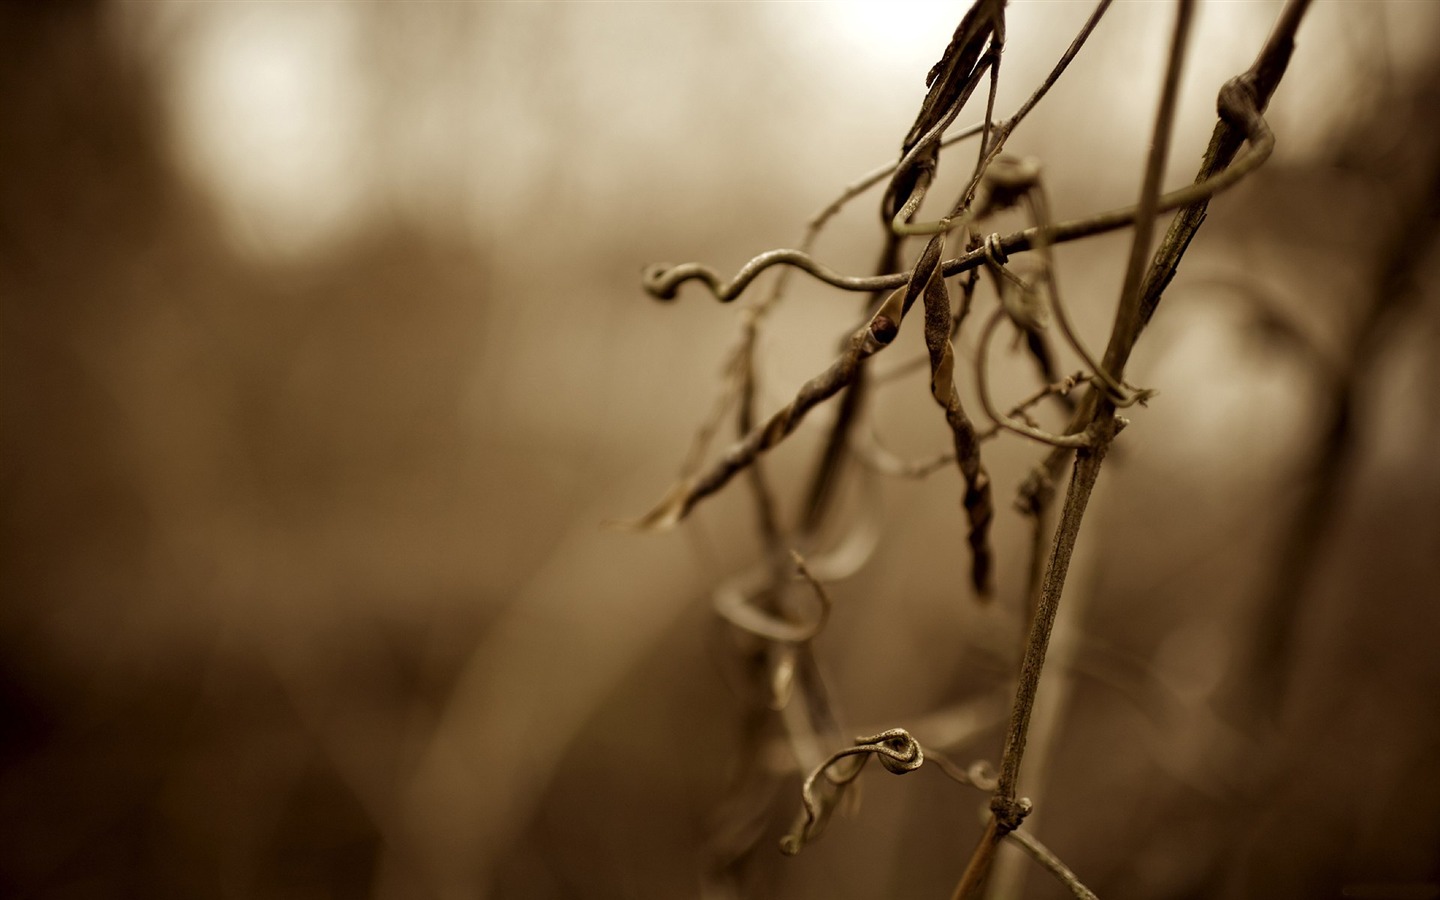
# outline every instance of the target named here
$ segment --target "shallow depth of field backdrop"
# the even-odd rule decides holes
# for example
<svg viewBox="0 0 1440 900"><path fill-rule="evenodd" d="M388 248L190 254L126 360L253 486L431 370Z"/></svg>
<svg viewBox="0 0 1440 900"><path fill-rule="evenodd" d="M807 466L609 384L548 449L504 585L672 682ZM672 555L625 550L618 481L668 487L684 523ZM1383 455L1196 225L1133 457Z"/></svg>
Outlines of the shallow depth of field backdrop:
<svg viewBox="0 0 1440 900"><path fill-rule="evenodd" d="M964 5L153 3L0 4L0 823L0 893L8 897L696 897L740 725L709 592L758 553L744 492L716 497L676 534L606 532L601 522L639 515L664 492L714 397L735 314L691 286L670 306L642 295L642 266L698 259L728 274L756 252L797 242L805 220L851 179L895 154ZM1269 115L1278 146L1267 166L1215 203L1130 371L1160 396L1133 414L1091 505L1066 597L1084 597L1062 681L1069 698L1034 787L1037 832L1102 896L1440 896L1440 399L1440 297L1434 227L1420 234L1398 303L1361 346L1354 417L1327 434L1331 371L1346 370L1396 240L1396 221L1440 160L1440 7L1424 3L1316 3ZM883 545L865 571L832 587L836 609L816 648L847 728L970 733L948 756L996 761L1013 668L1026 536L1008 501L1037 451L1005 440L986 450L997 493L1000 597L983 608L969 594L956 473L878 484ZM926 768L902 779L867 771L863 804L793 860L773 847L800 801L793 779L740 885L755 897L947 896L979 831L983 799ZM1173 11L1159 2L1116 4L1069 72L1008 145L1042 159L1056 214L1065 219L1134 201ZM1237 733L1218 698L1245 652L1317 462L1339 440L1343 481L1316 518L1274 735ZM1261 0L1200 5L1166 185L1193 178L1222 82L1248 66L1280 7ZM764 411L825 365L856 314L856 302L799 278L761 345ZM1089 4L1014 1L997 108L1007 114L1029 93L1091 10ZM1109 329L1127 241L1111 235L1058 249L1066 291L1092 345ZM944 450L949 439L919 374L877 416L894 450L915 458ZM837 220L816 255L847 273L872 265L879 228L870 195ZM790 503L822 429L817 418L769 463ZM998 391L1018 398L1023 367L997 349ZM1054 898L1063 890L1035 869L1027 895Z"/></svg>

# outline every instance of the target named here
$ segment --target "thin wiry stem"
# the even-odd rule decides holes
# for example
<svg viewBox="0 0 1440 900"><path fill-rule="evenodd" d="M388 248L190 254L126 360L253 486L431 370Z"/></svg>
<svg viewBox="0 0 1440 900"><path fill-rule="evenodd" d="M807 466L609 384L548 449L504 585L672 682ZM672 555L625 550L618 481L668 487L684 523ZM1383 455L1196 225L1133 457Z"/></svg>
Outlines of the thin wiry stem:
<svg viewBox="0 0 1440 900"><path fill-rule="evenodd" d="M857 458L868 467L882 475L911 479L923 479L955 463L957 458L953 451L920 460L912 461L901 458L882 444L872 425L861 432L864 442L857 442L854 448ZM1012 419L1025 414L1040 402L1050 396L1065 397L1085 380L1084 371L1078 371L1056 382L1045 385L1018 403L1008 411L1007 416ZM976 432L976 440L982 444L996 438L1002 430L998 425Z"/></svg>
<svg viewBox="0 0 1440 900"><path fill-rule="evenodd" d="M894 291L866 325L852 334L843 353L830 367L801 386L794 399L729 449L703 474L681 479L652 511L635 522L622 524L641 529L664 529L672 527L684 518L697 502L721 489L732 477L745 469L762 453L776 446L798 427L810 410L842 389L856 379L862 361L887 346L897 334L905 305L905 298L911 291Z"/></svg>
<svg viewBox="0 0 1440 900"><path fill-rule="evenodd" d="M976 384L983 410L996 426L1020 435L1049 445L1071 449L1090 446L1092 438L1086 433L1060 435L1045 431L1015 420L999 412L990 394L988 376L988 348L998 324L1007 316L1003 308L996 308L983 327L976 352L975 367Z"/></svg>
<svg viewBox="0 0 1440 900"><path fill-rule="evenodd" d="M1001 126L1000 133L1004 136L997 139L997 146L1003 146L1003 141L1033 109L1062 75L1083 46L1111 4L1112 0L1100 0L1095 9L1042 83L1027 99L1016 113Z"/></svg>
<svg viewBox="0 0 1440 900"><path fill-rule="evenodd" d="M1005 40L1004 22L1002 17L998 23L987 53L990 57L989 72L989 89L983 123L984 127L973 178L982 176L988 150L991 142L994 111L998 87L998 81Z"/></svg>
<svg viewBox="0 0 1440 900"><path fill-rule="evenodd" d="M904 160L896 160L889 163L876 167L851 183L833 200L813 216L807 223L805 233L797 249L805 253L810 253L820 233L833 217L839 214L849 202L862 195L894 173ZM793 269L786 266L773 284L771 291L759 305L764 308L772 306L782 297ZM942 150L980 134L986 125L981 121L941 140L938 147Z"/></svg>
<svg viewBox="0 0 1440 900"><path fill-rule="evenodd" d="M951 780L964 786L987 792L994 790L997 784L992 767L986 761L978 761L963 769L944 756L934 752L932 747L926 758L932 762Z"/></svg>
<svg viewBox="0 0 1440 900"><path fill-rule="evenodd" d="M956 207L957 212L968 206L985 172L999 155L1009 137L1058 80L1084 45L1113 0L1100 0L1095 9L1045 79L1014 114L997 128L992 141L988 135L982 149L982 157L971 180Z"/></svg>
<svg viewBox="0 0 1440 900"><path fill-rule="evenodd" d="M1135 402L1118 382L1095 358L1081 339L1069 316L1061 295L1054 257L1049 242L1044 239L1043 230L1036 248L1042 260L1042 269L1050 293L1051 307L1065 339L1100 381L1122 405L1129 405L1121 400ZM1027 203L1036 224L1045 227L1051 223L1048 198L1039 179L1027 194Z"/></svg>
<svg viewBox="0 0 1440 900"><path fill-rule="evenodd" d="M655 512L636 523L643 527L668 527L683 518L695 501L716 491L758 455L786 437L812 407L854 381L861 363L884 344L862 353L852 337L852 345L830 369L805 384L792 404L776 413L764 427L748 435L690 487L679 486ZM1191 186L1162 196L1156 206L1159 212L1205 201L1258 167L1273 150L1274 136L1258 110L1252 77L1233 78L1221 91L1219 109L1226 123L1251 140L1250 149L1227 168L1219 168ZM797 266L828 283L849 290L877 291L908 284L913 273L849 279L824 267L796 250L778 250L759 255L746 264L732 282L723 286L713 269L696 264L651 268L645 288L658 297L673 297L679 284L690 279L704 280L721 301L731 300L768 266L781 263ZM1134 207L1044 229L1034 226L993 242L1006 255L1035 247L1038 241L1058 243L1119 228L1134 221ZM994 252L981 246L958 259L938 263L944 278L983 264ZM1160 287L1144 292L1139 313L1146 322L1174 269L1164 279L1147 281ZM1108 357L1118 351L1114 332L1103 365L1117 380L1135 337L1125 340L1119 367ZM1175 246L1177 225L1173 225L1156 256ZM899 316L881 328L898 328ZM866 328L856 332L862 343Z"/></svg>
<svg viewBox="0 0 1440 900"><path fill-rule="evenodd" d="M773 283L770 292L750 306L743 315L740 337L727 367L729 387L723 392L712 415L701 426L682 471L687 477L698 471L703 455L718 429L720 419L739 396L740 403L736 418L742 436L753 428L753 410L755 391L754 357L760 323L764 317L783 297L794 269L785 265ZM898 160L873 169L848 186L834 199L808 221L798 251L809 254L824 227L851 201L890 176L904 160ZM779 545L779 528L773 496L758 465L753 468L750 478L762 534L768 549L772 551ZM939 141L940 150L981 133L987 123L979 123Z"/></svg>
<svg viewBox="0 0 1440 900"><path fill-rule="evenodd" d="M1098 900L1097 896L1081 882L1075 874L1053 853L1027 830L1023 828L1007 833L1006 838L1012 840L1022 848L1043 867L1057 878L1079 900Z"/></svg>
<svg viewBox="0 0 1440 900"><path fill-rule="evenodd" d="M917 182L910 196L892 217L890 228L893 234L900 236L928 235L950 230L949 222L931 223L914 223L910 221L918 211L934 174L933 164ZM972 84L954 102L952 106L946 113L922 138L921 142L904 155L896 167L896 171L902 171L911 166L924 154L935 155L940 137L958 115L978 82L982 70L977 70ZM993 71L994 60L987 58L980 66L990 65Z"/></svg>
<svg viewBox="0 0 1440 900"><path fill-rule="evenodd" d="M1165 165L1168 158L1180 80L1194 4L1190 2L1180 2L1167 70L1148 158L1137 205L1137 213L1130 253L1112 334L1119 340L1135 340L1126 333L1140 328L1139 304L1146 262L1150 255L1155 222Z"/></svg>
<svg viewBox="0 0 1440 900"><path fill-rule="evenodd" d="M693 264L652 272L646 287L658 296L673 296L678 284L690 278L704 279L721 299L731 298L765 268L778 262L799 266L829 282L855 290L875 290L907 284L908 290L893 292L867 324L854 333L841 356L828 369L803 385L793 401L731 448L703 475L683 478L654 510L633 525L644 528L666 528L680 521L699 500L715 492L757 458L793 432L808 411L855 381L864 360L893 341L903 316L928 281L930 272L920 272L920 263L911 273L852 280L824 268L799 251L779 250L755 258L723 289L713 270ZM1249 152L1234 160L1240 141L1218 129L1197 183L1159 198L1157 210L1203 202L1260 165L1273 149L1274 138L1258 107L1269 95L1257 93L1256 84L1267 83L1256 73L1272 71L1264 55L1250 72L1226 84L1220 94L1221 125L1251 140ZM1054 243L1126 224L1134 217L1134 208L1048 228L1033 227L978 248L959 259L936 263L942 278L966 270L994 256L996 247L1007 254L1046 243ZM1138 311L1143 327L1199 222L1188 214L1177 218L1157 254L1157 264L1167 267L1152 270ZM1115 330L1102 364L1118 382L1138 331L1136 327L1123 336ZM1291 45L1271 39L1266 52L1288 54ZM1097 407L1094 402L1083 405L1077 416L1094 417ZM1027 435L1052 443L1044 433ZM1072 446L1090 439L1076 437ZM986 413L994 415L992 403Z"/></svg>
<svg viewBox="0 0 1440 900"><path fill-rule="evenodd" d="M736 428L741 438L754 428L757 381L754 359L761 310L747 310L740 340L740 348L735 361L738 399L736 414ZM755 504L757 523L766 554L773 559L778 557L783 541L776 500L760 462L756 461L747 471L747 478ZM778 560L774 580L778 582L780 578Z"/></svg>

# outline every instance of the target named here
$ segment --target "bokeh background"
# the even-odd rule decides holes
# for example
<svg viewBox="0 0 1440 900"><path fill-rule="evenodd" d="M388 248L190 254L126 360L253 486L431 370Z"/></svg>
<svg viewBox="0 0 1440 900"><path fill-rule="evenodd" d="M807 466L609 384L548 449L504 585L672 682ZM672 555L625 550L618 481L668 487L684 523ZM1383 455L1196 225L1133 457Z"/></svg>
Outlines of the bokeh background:
<svg viewBox="0 0 1440 900"><path fill-rule="evenodd" d="M754 564L759 548L744 491L715 497L675 534L638 536L601 525L640 514L664 492L717 392L736 317L692 286L663 306L638 289L646 263L697 259L730 273L754 252L797 243L804 221L855 176L894 155L964 4L74 3L0 4L0 812L0 892L9 897L410 897L947 896L979 831L983 798L926 768L903 779L867 771L863 804L793 860L773 848L799 805L798 779L779 752L768 827L725 884L711 879L747 701L732 690L733 643L710 611L715 585ZM1218 202L1133 361L1131 379L1161 391L1124 434L1088 513L1048 684L1049 730L1023 781L1037 832L1101 896L1440 897L1440 425L1436 232L1440 206L1440 6L1322 1L1314 5L1269 117L1280 143L1268 166ZM1027 534L1007 502L1039 451L1005 438L987 451L997 490L1001 595L986 607L967 594L958 476L948 468L920 482L849 475L850 509L882 526L875 558L833 590L836 611L814 650L853 733L900 725L959 763L996 758L1016 658ZM1166 3L1120 3L1010 148L1042 158L1057 215L1070 218L1134 200L1172 12ZM1221 82L1248 66L1280 8L1277 2L1202 3L1167 183L1193 178ZM763 406L771 409L826 362L858 314L854 300L798 280L762 339ZM1088 3L1013 2L998 108L1015 109L1089 14ZM1060 273L1083 334L1104 343L1127 243L1113 235L1059 248ZM948 436L921 374L889 385L871 415L890 448L914 458L945 450ZM871 265L879 231L871 195L835 222L818 255L846 272ZM820 413L769 464L790 516L822 432ZM1023 359L996 353L997 391L1016 399L1033 387ZM1060 886L1022 867L1004 882L1027 897L1062 897ZM953 194L972 150L958 149L938 195ZM882 363L919 351L913 327Z"/></svg>

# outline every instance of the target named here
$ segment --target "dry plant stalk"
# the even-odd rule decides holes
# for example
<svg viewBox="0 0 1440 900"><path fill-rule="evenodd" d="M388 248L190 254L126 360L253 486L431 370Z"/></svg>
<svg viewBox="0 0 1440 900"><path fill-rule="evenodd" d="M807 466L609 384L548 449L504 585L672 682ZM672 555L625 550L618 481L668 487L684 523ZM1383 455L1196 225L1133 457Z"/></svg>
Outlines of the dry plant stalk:
<svg viewBox="0 0 1440 900"><path fill-rule="evenodd" d="M1217 123L1195 183L1166 193L1161 184L1195 0L1179 0L1148 160L1136 205L1058 224L1050 218L1039 162L1003 156L1005 141L1066 70L1111 4L1102 0L1049 75L1011 118L994 121L995 94L1006 35L1004 0L975 0L927 80L928 92L894 163L860 178L811 220L798 250L776 249L753 257L729 282L701 264L651 266L642 280L648 293L670 301L686 281L700 281L721 303L736 300L770 267L783 267L769 295L746 302L720 401L700 429L680 477L660 503L631 526L647 530L670 529L742 471L748 474L766 559L716 592L717 612L747 638L751 671L762 691L736 796L761 788L767 718L784 734L803 779L800 816L781 846L790 855L817 838L872 754L897 775L920 767L927 754L907 731L895 728L832 751L841 733L810 649L832 609L824 584L854 570L869 551L840 550L805 561L790 547L813 536L835 490L839 461L851 455L883 472L917 478L953 463L962 477L972 586L981 600L994 593L994 557L988 534L995 512L981 446L1004 431L1049 448L1019 491L1016 507L1034 523L1027 595L1029 629L997 778L939 763L952 778L990 792L989 819L953 894L960 899L982 895L997 846L1007 838L1020 845L1077 897L1094 897L1064 863L1020 827L1032 806L1017 790L1035 699L1077 536L1107 451L1127 422L1117 412L1154 394L1124 382L1126 363L1201 223L1209 200L1263 164L1275 141L1262 113L1285 71L1308 0L1290 0L1252 66L1219 90ZM757 423L755 345L766 314L780 302L793 269L844 291L868 294L867 309L833 363L800 386L790 402ZM889 457L877 440L858 441L864 397L885 382L868 375L869 360L891 345L915 303L922 304L931 393L951 434L953 452L916 465ZM1124 283L1106 350L1098 360L1080 340L1064 308L1051 246L1127 227L1134 230ZM762 456L791 436L813 409L840 395L840 408L811 481L802 521L787 528L760 467ZM810 252L821 229L845 204L888 177L879 212L884 225L879 275L848 276L816 261ZM1007 322L1025 340L1043 380L1038 391L1003 415L989 395L986 348ZM978 271L990 274L1000 301L982 323L973 377L989 427L978 429L959 399L953 342L967 322ZM976 168L946 215L932 221L916 221L947 145L979 135ZM728 871L752 852L760 829L721 822L716 871ZM1052 315L1066 344L1087 364L1087 370L1060 380L1044 325ZM1028 210L1031 226L1006 236L977 230L996 211L1019 205ZM1047 398L1058 398L1072 415L1063 433L1046 432L1027 411ZM949 128L988 75L988 99L981 123L946 139ZM740 437L707 465L702 461L725 416L733 412ZM1056 486L1073 454L1072 473L1052 536L1046 538ZM1034 250L1040 274L1030 281L1008 268L1011 256ZM929 236L909 268L893 272L913 236ZM789 595L793 575L804 581L815 598L806 610ZM1179 210L1152 253L1157 216ZM948 280L965 274L957 312ZM1088 388L1077 403L1068 394L1082 383ZM947 259L951 241L963 249Z"/></svg>

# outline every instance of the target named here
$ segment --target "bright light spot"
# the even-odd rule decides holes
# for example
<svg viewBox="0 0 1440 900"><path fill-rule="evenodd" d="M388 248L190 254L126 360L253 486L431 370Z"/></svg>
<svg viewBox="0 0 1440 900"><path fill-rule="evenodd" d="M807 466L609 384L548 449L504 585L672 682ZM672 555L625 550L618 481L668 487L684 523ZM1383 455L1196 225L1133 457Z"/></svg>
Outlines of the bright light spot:
<svg viewBox="0 0 1440 900"><path fill-rule="evenodd" d="M828 3L818 7L808 6L810 10L823 10L832 21L836 30L853 48L862 49L874 59L866 61L901 60L912 67L915 60L938 60L963 14L963 5L952 2L866 2L862 0Z"/></svg>
<svg viewBox="0 0 1440 900"><path fill-rule="evenodd" d="M357 64L355 11L343 4L217 4L189 20L195 32L180 57L172 80L180 154L201 183L215 194L224 219L246 250L285 255L307 253L338 237L356 222L373 180L373 164L365 149L365 117Z"/></svg>

